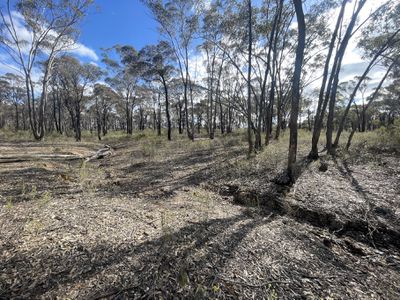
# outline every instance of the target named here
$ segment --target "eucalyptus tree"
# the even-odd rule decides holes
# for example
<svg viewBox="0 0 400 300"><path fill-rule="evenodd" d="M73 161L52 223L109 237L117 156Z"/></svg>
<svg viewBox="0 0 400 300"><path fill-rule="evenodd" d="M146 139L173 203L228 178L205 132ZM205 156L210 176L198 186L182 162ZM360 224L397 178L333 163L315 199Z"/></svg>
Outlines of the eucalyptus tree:
<svg viewBox="0 0 400 300"><path fill-rule="evenodd" d="M103 72L100 68L92 64L82 64L75 58L71 56L65 55L55 60L55 63L53 75L57 80L60 86L60 95L62 98L66 107L70 114L76 141L81 141L81 116L83 101L86 99L89 92L88 89L92 85L102 76Z"/></svg>
<svg viewBox="0 0 400 300"><path fill-rule="evenodd" d="M251 98L252 94L251 87L251 82L252 60L252 49L253 45L252 24L252 0L247 0L248 6L248 58L247 93L247 128L248 150L248 156L253 152L253 145L251 128L252 124L252 113Z"/></svg>
<svg viewBox="0 0 400 300"><path fill-rule="evenodd" d="M30 125L34 138L38 140L42 139L45 133L44 122L48 94L48 86L55 58L62 52L72 47L75 43L78 34L77 25L83 18L93 0L21 0L13 1L7 0L5 4L0 10L0 44L20 73L24 76ZM41 60L43 68L38 92L36 88L35 78L36 64ZM25 28L21 32L20 28Z"/></svg>
<svg viewBox="0 0 400 300"><path fill-rule="evenodd" d="M24 81L21 75L11 73L7 73L0 77L0 80L6 83L5 85L0 88L4 94L4 98L14 107L15 115L14 119L15 121L15 130L19 131L20 125L20 117L19 108L23 109L24 104L25 100Z"/></svg>
<svg viewBox="0 0 400 300"><path fill-rule="evenodd" d="M262 122L265 122L264 126L266 134L265 137L265 145L269 145L270 136L272 129L273 109L274 111L277 73L278 42L281 32L285 27L284 23L285 19L283 15L284 5L284 0L275 1L275 5L270 1L267 2L268 5L264 5L262 11L264 19L258 26L267 28L268 32L261 30L261 33L266 36L266 41L261 52L262 55L261 60L265 63L264 74L259 74L261 93L259 102L256 102L259 111L258 116L255 145L256 149L261 149L261 136ZM269 77L270 81L269 92L267 92L267 83ZM291 20L290 13L285 16L290 17L286 20ZM267 59L263 59L265 55Z"/></svg>
<svg viewBox="0 0 400 300"><path fill-rule="evenodd" d="M126 45L122 46L117 45L103 53L103 58L102 60L110 73L106 80L107 83L118 93L125 104L126 130L128 134L133 134L133 111L136 104L137 96L135 95L135 91L142 76L144 71L144 69L138 53L134 47ZM115 51L117 58L113 58L109 53Z"/></svg>
<svg viewBox="0 0 400 300"><path fill-rule="evenodd" d="M98 83L94 85L93 91L94 105L96 115L97 135L99 140L108 133L109 121L109 116L112 109L116 104L119 96L113 89L106 85Z"/></svg>
<svg viewBox="0 0 400 300"><path fill-rule="evenodd" d="M210 139L214 138L216 126L217 104L219 104L220 116L220 123L221 133L224 134L224 126L222 118L222 108L220 96L221 86L221 78L226 59L225 51L219 45L224 36L221 27L221 22L223 11L223 5L218 1L210 3L209 7L203 12L202 25L200 33L203 41L199 48L206 55L206 60L205 58L207 78L206 77L207 93L206 114L206 121L207 129Z"/></svg>
<svg viewBox="0 0 400 300"><path fill-rule="evenodd" d="M176 121L176 126L178 129L178 133L182 135L186 125L184 121L185 117L185 113L183 101L182 97L184 89L182 82L183 81L179 78L174 77L170 80L169 84L168 93L171 103L171 107L175 108L175 117L173 121L172 119L172 124Z"/></svg>
<svg viewBox="0 0 400 300"><path fill-rule="evenodd" d="M302 4L302 0L293 0L295 8L296 15L298 27L298 38L295 63L293 76L291 108L290 125L289 151L288 158L288 165L287 169L288 171L289 179L293 182L295 178L294 175L294 165L296 161L297 151L297 123L299 110L300 92L300 85L301 73L304 55L304 51L306 39L306 27Z"/></svg>
<svg viewBox="0 0 400 300"><path fill-rule="evenodd" d="M386 127L393 125L396 118L399 118L400 114L400 65L396 65L393 70L393 72L391 76L392 82L384 88L382 90L376 97L381 101L378 102L382 103L382 107L380 109L383 113L382 118Z"/></svg>
<svg viewBox="0 0 400 300"><path fill-rule="evenodd" d="M190 70L190 54L192 45L199 26L199 17L202 10L203 1L197 0L173 0L169 1L149 0L142 0L150 10L158 24L160 32L169 44L173 50L184 89L183 94L185 117L185 123L188 137L193 140L194 138L194 123L192 85L192 81ZM190 114L191 118L189 124L189 99L191 104Z"/></svg>
<svg viewBox="0 0 400 300"><path fill-rule="evenodd" d="M254 83L254 54L256 38L254 28L254 24L256 19L255 14L256 10L251 0L239 1L218 2L219 8L221 12L219 17L213 19L213 25L219 33L216 39L209 35L204 35L208 43L206 48L209 52L210 63L208 64L210 67L217 62L212 60L218 58L213 54L218 54L214 46L216 46L222 54L226 63L234 67L234 71L242 83L238 85L242 88L239 93L243 93L241 99L246 99L245 106L241 111L247 120L247 129L248 153L250 154L254 151L253 134L255 127L253 120L253 103L258 101L258 95L257 88ZM219 72L215 69L210 71L212 75L211 79L216 78L215 73L219 76ZM242 106L242 103L237 104Z"/></svg>
<svg viewBox="0 0 400 300"><path fill-rule="evenodd" d="M0 128L3 128L6 124L6 122L7 108L11 93L11 88L10 84L7 80L0 78Z"/></svg>
<svg viewBox="0 0 400 300"><path fill-rule="evenodd" d="M283 63L290 64L290 60L284 52L287 48L287 36L291 33L290 26L294 14L293 5L281 0L267 1L260 6L249 2L233 1L223 4L223 12L219 18L219 30L222 34L222 38L216 42L209 38L209 42L216 44L225 56L228 64L234 66L240 79L247 84L247 93L251 91L251 96L247 95L247 107L244 111L250 131L248 131L248 136L255 134L255 138L253 147L257 150L261 149L261 139L262 131L266 131L266 143L268 143L272 129L275 102L275 98L279 98L279 108L282 108L280 96L276 97L276 92L281 81L280 74ZM250 75L248 67L251 62ZM251 32L251 43L249 38ZM282 58L286 56L285 62Z"/></svg>
<svg viewBox="0 0 400 300"><path fill-rule="evenodd" d="M345 37L340 40L341 32L344 20L345 10L349 0L343 0L341 3L340 8L330 40L323 70L322 80L320 88L317 109L314 120L311 150L308 157L315 159L318 158L318 144L323 125L324 115L329 102L330 96L334 94L336 96L338 82L341 62L350 39L359 13L361 9L365 4L365 0L362 0L356 3L352 13L350 22L347 27ZM330 121L332 121L334 107L331 107ZM336 78L336 87L333 82L334 78ZM331 106L334 105L334 99L332 99ZM336 47L337 48L336 55L334 52Z"/></svg>
<svg viewBox="0 0 400 300"><path fill-rule="evenodd" d="M173 55L173 51L168 42L162 41L155 45L147 46L142 49L139 53L140 59L145 65L144 77L150 80L155 80L161 83L164 91L165 103L165 110L167 121L167 136L168 140L172 139L171 135L172 129L170 108L169 89L169 83L176 71L172 63Z"/></svg>
<svg viewBox="0 0 400 300"><path fill-rule="evenodd" d="M362 110L361 113L361 122L360 129L361 133L366 131L367 121L367 112L369 108L375 99L376 99L380 92L382 87L386 80L389 74L390 74L396 63L396 62L396 61L390 64L383 76L376 87L375 87L374 91L367 99L367 103L363 104ZM397 63L397 65L400 61L400 59ZM335 144L337 144L336 141L335 139Z"/></svg>
<svg viewBox="0 0 400 300"><path fill-rule="evenodd" d="M377 87L376 91L368 101L372 102L381 87L394 66L399 64L400 54L400 22L398 16L400 9L400 4L396 4L392 2L386 2L375 11L371 18L371 22L364 29L359 45L363 49L365 57L370 57L369 62L362 75L358 77L358 81L351 95L346 108L339 125L335 140L332 147L337 148L341 134L344 128L344 124L348 113L357 94L373 67L379 63L383 63L386 71ZM366 110L364 106L361 113L364 118ZM361 127L365 126L365 122L361 117Z"/></svg>

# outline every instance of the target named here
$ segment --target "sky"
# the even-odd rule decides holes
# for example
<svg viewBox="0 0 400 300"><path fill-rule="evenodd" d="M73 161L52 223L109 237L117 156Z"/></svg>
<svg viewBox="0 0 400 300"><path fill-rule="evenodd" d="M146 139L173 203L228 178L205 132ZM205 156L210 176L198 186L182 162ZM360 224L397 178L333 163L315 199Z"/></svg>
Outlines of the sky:
<svg viewBox="0 0 400 300"><path fill-rule="evenodd" d="M138 50L147 44L152 44L156 43L158 39L157 24L152 18L146 7L138 0L95 0L95 4L91 9L88 15L81 24L81 34L79 39L82 44L95 51L99 57L101 53L101 48L109 48L116 44L123 45L127 44L132 45Z"/></svg>
<svg viewBox="0 0 400 300"><path fill-rule="evenodd" d="M101 60L102 48L109 48L117 44L122 45L133 45L136 49L140 49L145 45L157 43L159 36L157 29L157 23L153 19L148 9L142 4L140 0L95 0L88 14L80 24L81 33L77 45L71 52L77 56L81 61L102 65ZM356 75L361 75L367 64L362 58L361 53L356 49L357 41L357 35L350 42L344 58L341 74L341 80L350 80ZM367 3L360 15L361 20L368 16L373 10L386 0L367 1ZM202 77L200 73L206 69L202 64L202 54L197 54L192 57L192 61L191 68ZM9 67L9 62L0 51L0 74L12 71ZM382 75L382 70L376 70L369 75L372 77L371 88L376 85ZM347 15L351 13L351 3L346 10ZM317 80L314 84L315 88L319 83ZM332 20L335 20L335 13L333 13ZM23 28L21 25L21 32L23 33ZM335 22L331 22L333 27Z"/></svg>
<svg viewBox="0 0 400 300"><path fill-rule="evenodd" d="M133 45L137 50L148 44L153 44L157 42L159 37L156 23L152 18L147 8L138 0L95 0L87 15L80 24L80 34L78 42L70 52L82 61L101 65L101 58L102 48L109 48L117 44L122 45ZM11 62L4 54L0 52L0 75L14 70L10 68ZM29 36L29 33L25 32L23 26L20 26L19 33Z"/></svg>

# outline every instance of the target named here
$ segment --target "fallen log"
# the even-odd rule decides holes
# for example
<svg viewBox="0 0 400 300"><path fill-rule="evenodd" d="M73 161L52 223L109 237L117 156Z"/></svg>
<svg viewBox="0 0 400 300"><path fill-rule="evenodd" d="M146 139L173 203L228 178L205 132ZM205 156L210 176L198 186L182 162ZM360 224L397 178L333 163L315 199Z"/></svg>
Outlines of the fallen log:
<svg viewBox="0 0 400 300"><path fill-rule="evenodd" d="M104 145L104 147L98 150L95 154L91 156L86 158L86 162L88 162L92 160L98 159L102 159L106 157L111 156L113 153L113 149L108 145Z"/></svg>
<svg viewBox="0 0 400 300"><path fill-rule="evenodd" d="M0 164L5 163L13 163L29 161L50 160L78 160L83 158L82 156L70 154L25 154L27 155L21 154L23 155L10 155L0 156Z"/></svg>

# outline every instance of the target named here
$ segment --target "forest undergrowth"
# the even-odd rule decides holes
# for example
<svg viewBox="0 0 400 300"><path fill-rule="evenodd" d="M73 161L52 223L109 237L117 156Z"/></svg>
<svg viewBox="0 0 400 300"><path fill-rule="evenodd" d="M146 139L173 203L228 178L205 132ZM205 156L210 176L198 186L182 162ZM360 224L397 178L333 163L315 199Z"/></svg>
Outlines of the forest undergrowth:
<svg viewBox="0 0 400 300"><path fill-rule="evenodd" d="M72 138L49 136L42 142L35 142L25 133L10 136L5 130L0 133L0 225L0 298L66 298L70 299L173 298L221 299L244 298L273 299L313 298L352 299L397 299L400 294L400 237L400 172L398 132L395 127L387 131L356 133L349 151L341 145L335 156L329 156L322 150L319 160L308 160L310 133L305 130L299 131L299 146L296 182L292 186L282 185L280 179L287 157L288 136L284 133L279 141L274 140L264 150L249 158L246 154L246 140L242 132L210 139L198 137L193 143L177 135L169 142L150 131L137 132L131 137L121 133L112 133L100 143L86 131L81 143L70 142ZM87 161L104 143L112 146L113 154L103 159Z"/></svg>

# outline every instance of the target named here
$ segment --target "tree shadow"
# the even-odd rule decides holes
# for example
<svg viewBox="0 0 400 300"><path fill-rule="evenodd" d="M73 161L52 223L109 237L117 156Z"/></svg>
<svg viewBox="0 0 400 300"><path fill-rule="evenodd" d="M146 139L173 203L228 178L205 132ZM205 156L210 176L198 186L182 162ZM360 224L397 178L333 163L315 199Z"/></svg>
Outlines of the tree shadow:
<svg viewBox="0 0 400 300"><path fill-rule="evenodd" d="M29 200L35 197L32 193L39 193L47 191L51 192L54 195L60 194L71 188L69 184L61 179L65 172L59 169L51 170L40 167L28 167L15 170L10 170L0 171L0 179L3 184L7 185L7 189L2 190L0 195L4 197L12 197L12 201L16 203L23 201Z"/></svg>
<svg viewBox="0 0 400 300"><path fill-rule="evenodd" d="M82 298L96 298L105 294L116 295L124 291L134 298L139 295L149 298L161 296L165 299L177 296L182 297L191 297L199 285L203 287L206 294L212 293L213 284L217 279L226 262L248 233L260 224L265 223L265 219L252 219L244 213L233 217L222 219L214 219L192 224L173 232L166 231L161 237L138 244L132 243L111 244L107 243L100 243L90 247L83 245L71 245L70 249L50 248L33 249L23 253L17 253L11 258L3 258L2 263L3 277L8 279L0 285L0 298L10 298L19 296L25 298L36 298L46 295L52 297L56 295L59 288L80 284L108 273L114 273L119 279L101 287L87 290ZM19 280L19 285L9 284L14 280ZM19 270L16 275L13 270Z"/></svg>
<svg viewBox="0 0 400 300"><path fill-rule="evenodd" d="M375 260L363 259L345 246L336 244L335 237L325 232L319 232L328 240L333 237L333 241L327 247L323 238L300 227L295 231L286 228L282 231L283 239L289 241L293 241L299 244L298 252L297 256L289 255L283 259L282 263L283 267L290 276L301 282L302 291L311 291L314 295L310 298L343 298L350 299L357 295L361 297L360 290L366 293L363 297L367 297L368 292L372 291L390 300L394 295L400 291L395 292L393 288L395 280L393 276L397 271L393 268L385 269L388 267L379 263ZM369 280L372 276L378 280ZM364 290L367 284L368 289ZM341 241L345 245L345 241Z"/></svg>
<svg viewBox="0 0 400 300"><path fill-rule="evenodd" d="M336 167L339 171L341 175L349 181L352 186L354 191L358 193L366 202L368 205L372 205L372 200L368 195L366 191L356 178L353 176L352 171L349 166L347 161L341 158L340 162L339 162L336 156L332 156L334 162Z"/></svg>
<svg viewBox="0 0 400 300"><path fill-rule="evenodd" d="M216 163L223 163L232 158L242 154L241 150L235 149L225 151L221 153L222 149L218 149L220 153L216 153L212 150L197 150L193 152L174 156L164 161L147 161L135 163L120 168L120 178L111 182L106 182L98 187L98 192L107 196L111 196L115 194L120 194L137 195L142 193L146 193L146 197L150 200L155 200L172 196L176 191L181 189L199 185L211 180L216 180L219 175L214 168Z"/></svg>

